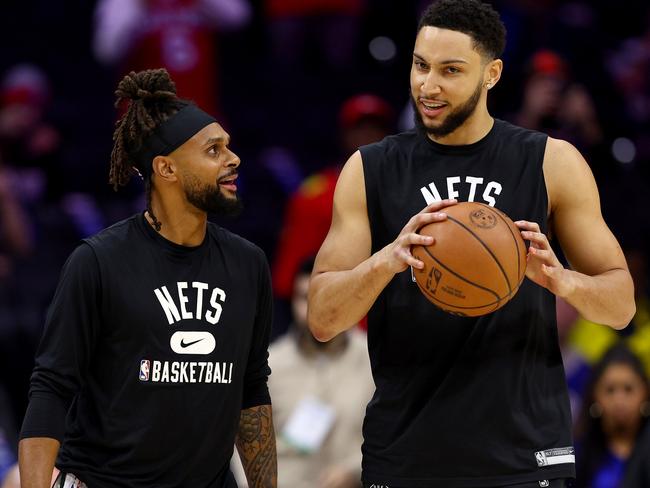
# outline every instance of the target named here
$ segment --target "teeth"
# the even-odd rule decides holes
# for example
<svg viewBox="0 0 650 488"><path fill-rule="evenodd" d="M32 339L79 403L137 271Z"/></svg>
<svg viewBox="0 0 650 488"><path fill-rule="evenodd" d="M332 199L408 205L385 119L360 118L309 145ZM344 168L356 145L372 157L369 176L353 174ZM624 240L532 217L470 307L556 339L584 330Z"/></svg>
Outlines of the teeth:
<svg viewBox="0 0 650 488"><path fill-rule="evenodd" d="M429 104L423 103L423 105L427 108L432 109L436 109L441 107L445 105L443 104Z"/></svg>

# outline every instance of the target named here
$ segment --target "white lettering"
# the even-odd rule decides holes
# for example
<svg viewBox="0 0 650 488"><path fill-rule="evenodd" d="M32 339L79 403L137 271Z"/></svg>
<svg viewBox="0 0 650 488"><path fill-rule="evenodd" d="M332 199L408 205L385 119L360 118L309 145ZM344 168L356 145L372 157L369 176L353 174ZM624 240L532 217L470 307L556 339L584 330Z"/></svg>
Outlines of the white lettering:
<svg viewBox="0 0 650 488"><path fill-rule="evenodd" d="M442 199L437 188L432 181L429 185L429 190L425 187L421 187L421 192L425 200L427 205L429 205L435 202L441 201Z"/></svg>
<svg viewBox="0 0 650 488"><path fill-rule="evenodd" d="M448 198L451 199L455 199L459 197L459 192L454 189L454 185L460 182L461 181L460 177L447 177L447 182Z"/></svg>
<svg viewBox="0 0 650 488"><path fill-rule="evenodd" d="M169 292L165 285L159 289L154 290L155 294L159 301L166 315L168 321L171 326L175 321L180 321L180 315L178 310Z"/></svg>
<svg viewBox="0 0 650 488"><path fill-rule="evenodd" d="M491 192L494 191L494 194L498 196L502 190L502 186L498 183L493 181L487 184L485 191L483 193L483 198L485 202L489 205L493 207L495 206L496 202L495 198L490 195Z"/></svg>
<svg viewBox="0 0 650 488"><path fill-rule="evenodd" d="M192 319L193 317L191 313L187 311L186 306L189 300L184 294L184 290L188 287L188 282L178 282L177 285L178 289L178 293L181 309L181 314L183 319Z"/></svg>
<svg viewBox="0 0 650 488"><path fill-rule="evenodd" d="M208 383L212 382L213 363L211 362L209 363L207 363L207 369L206 373L205 382Z"/></svg>
<svg viewBox="0 0 650 488"><path fill-rule="evenodd" d="M208 289L208 284L201 282L193 282L192 285L193 288L197 289L197 297L196 312L195 316L198 320L202 317L203 295L204 291Z"/></svg>
<svg viewBox="0 0 650 488"><path fill-rule="evenodd" d="M181 364L181 370L180 381L183 383L187 383L189 380L187 371L188 363L184 362L182 363Z"/></svg>
<svg viewBox="0 0 650 488"><path fill-rule="evenodd" d="M211 296L210 303L213 308L214 308L214 312L210 311L211 310L206 311L205 318L209 323L214 324L218 323L222 312L222 308L221 304L217 302L218 298L221 302L225 302L226 296L225 292L219 288L214 288Z"/></svg>
<svg viewBox="0 0 650 488"><path fill-rule="evenodd" d="M153 361L153 363L151 379L152 382L157 382L160 380L160 376L161 362L159 361Z"/></svg>
<svg viewBox="0 0 650 488"><path fill-rule="evenodd" d="M217 382L221 383L221 371L219 362L214 364L215 367L213 379L213 383L217 383Z"/></svg>
<svg viewBox="0 0 650 488"><path fill-rule="evenodd" d="M171 366L171 382L176 384L179 380L179 363L177 362L173 362Z"/></svg>
<svg viewBox="0 0 650 488"><path fill-rule="evenodd" d="M168 362L165 362L163 365L162 373L161 378L161 382L169 382L169 366Z"/></svg>
<svg viewBox="0 0 650 488"><path fill-rule="evenodd" d="M483 178L477 177L467 176L465 180L468 183L470 183L470 189L468 199L469 202L474 202L474 199L477 185L482 184L483 182Z"/></svg>

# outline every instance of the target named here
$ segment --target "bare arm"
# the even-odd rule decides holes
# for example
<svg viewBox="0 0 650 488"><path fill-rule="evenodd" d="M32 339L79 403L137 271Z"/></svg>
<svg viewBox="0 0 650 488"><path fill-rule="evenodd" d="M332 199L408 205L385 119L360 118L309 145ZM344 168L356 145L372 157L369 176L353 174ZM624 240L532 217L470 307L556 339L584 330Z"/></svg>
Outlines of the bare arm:
<svg viewBox="0 0 650 488"><path fill-rule="evenodd" d="M249 488L277 488L277 460L275 436L273 425L271 405L262 405L242 410L236 444L248 483Z"/></svg>
<svg viewBox="0 0 650 488"><path fill-rule="evenodd" d="M39 437L21 439L19 445L19 463L21 488L50 488L52 481L52 475L56 458L60 445L59 441L51 438Z"/></svg>
<svg viewBox="0 0 650 488"><path fill-rule="evenodd" d="M430 205L409 220L394 242L372 255L370 226L368 220L362 158L357 150L348 161L342 171L336 187L331 228L317 256L309 290L308 320L312 333L318 340L326 341L351 327L364 317L381 292L397 273L405 270L408 266L423 267L423 263L412 256L410 250L411 245L423 244L430 245L433 241L432 237L418 235L415 231L427 223L446 219L446 215L436 211L455 202L447 200Z"/></svg>
<svg viewBox="0 0 650 488"><path fill-rule="evenodd" d="M545 235L541 233L538 224L529 222L518 222L523 238L531 241L526 275L530 279L566 300L586 319L618 329L624 328L632 318L635 312L633 284L622 249L601 216L598 191L592 174L585 160L575 148L567 142L549 138L544 159L544 173L550 202L551 224L571 268L565 269L554 254Z"/></svg>

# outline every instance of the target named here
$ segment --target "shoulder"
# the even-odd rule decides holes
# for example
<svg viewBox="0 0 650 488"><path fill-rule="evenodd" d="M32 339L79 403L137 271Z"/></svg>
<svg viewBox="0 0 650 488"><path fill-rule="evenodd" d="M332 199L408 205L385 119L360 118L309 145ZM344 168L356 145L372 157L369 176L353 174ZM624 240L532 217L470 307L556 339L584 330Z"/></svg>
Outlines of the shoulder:
<svg viewBox="0 0 650 488"><path fill-rule="evenodd" d="M581 153L570 143L564 140L549 137L544 154L544 173L550 193L556 188L567 188L585 181L591 182L593 178L590 168Z"/></svg>
<svg viewBox="0 0 650 488"><path fill-rule="evenodd" d="M137 220L139 213L128 218L118 222L102 230L93 236L83 239L83 242L92 248L96 252L108 251L124 245L129 245L130 237L137 224Z"/></svg>
<svg viewBox="0 0 650 488"><path fill-rule="evenodd" d="M239 257L243 260L252 261L258 265L266 267L267 263L266 255L260 247L248 240L212 222L208 222L207 230L211 238L225 253L227 258L234 257Z"/></svg>
<svg viewBox="0 0 650 488"><path fill-rule="evenodd" d="M536 130L528 129L521 127L500 119L495 118L494 121L497 131L497 135L500 139L508 141L510 143L515 142L521 144L536 144L545 143L550 138L547 134Z"/></svg>
<svg viewBox="0 0 650 488"><path fill-rule="evenodd" d="M360 147L359 150L361 155L364 160L389 154L392 152L404 150L418 143L422 137L416 130L409 131L387 136L380 141Z"/></svg>

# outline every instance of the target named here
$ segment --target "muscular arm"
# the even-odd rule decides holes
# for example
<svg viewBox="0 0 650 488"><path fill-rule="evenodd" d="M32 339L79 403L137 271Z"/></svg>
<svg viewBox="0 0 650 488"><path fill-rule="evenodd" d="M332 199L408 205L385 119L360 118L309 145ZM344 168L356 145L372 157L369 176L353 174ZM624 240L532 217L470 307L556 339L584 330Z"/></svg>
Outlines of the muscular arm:
<svg viewBox="0 0 650 488"><path fill-rule="evenodd" d="M575 148L567 142L549 138L544 159L544 172L549 198L552 228L572 269L564 269L554 255L544 235L528 223L519 224L524 238L531 240L527 276L573 305L585 319L618 329L623 328L629 323L635 312L633 284L622 249L601 216L598 191L592 174L585 160Z"/></svg>
<svg viewBox="0 0 650 488"><path fill-rule="evenodd" d="M272 418L272 405L262 405L242 410L236 444L247 479L249 488L277 488L277 459L275 437Z"/></svg>
<svg viewBox="0 0 650 488"><path fill-rule="evenodd" d="M410 254L410 246L416 244L432 244L432 238L418 235L415 231L427 223L442 220L447 216L434 212L447 205L451 205L451 201L438 202L427 207L409 221L394 242L377 252L371 255L371 236L368 218L362 160L360 153L356 151L347 162L340 175L335 193L331 228L317 256L309 290L308 323L313 334L318 340L326 341L351 327L364 317L381 292L396 274L411 266L420 268L424 265Z"/></svg>
<svg viewBox="0 0 650 488"><path fill-rule="evenodd" d="M47 488L51 487L53 470L60 443L54 439L42 437L28 438L22 439L19 444L19 463L21 488Z"/></svg>

